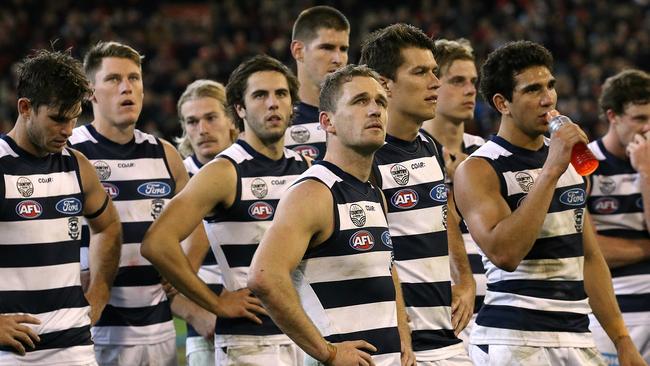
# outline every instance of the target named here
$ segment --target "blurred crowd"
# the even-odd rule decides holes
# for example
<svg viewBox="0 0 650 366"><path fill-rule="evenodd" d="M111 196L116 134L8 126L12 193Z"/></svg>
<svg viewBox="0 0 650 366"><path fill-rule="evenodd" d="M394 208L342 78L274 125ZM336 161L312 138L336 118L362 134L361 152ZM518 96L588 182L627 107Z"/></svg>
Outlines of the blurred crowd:
<svg viewBox="0 0 650 366"><path fill-rule="evenodd" d="M476 1L462 0L383 1L341 0L337 1L277 0L222 0L207 2L125 0L121 1L72 1L4 0L0 5L0 133L8 132L16 118L14 71L18 60L38 48L71 49L74 56L81 58L89 46L100 40L116 40L129 44L145 55L144 67L145 101L138 128L169 139L181 134L175 103L187 84L198 78L209 78L225 83L230 73L242 60L259 53L267 53L294 67L289 48L292 22L303 8L319 4L331 5L342 11L351 22L350 63L358 61L360 41L372 30L397 22L411 23L435 39L465 37L471 41L480 64L488 52L510 40L526 39L541 43L551 50L555 58L555 73L559 98L558 109L580 123L593 138L604 135L607 125L599 120L597 99L603 79L630 66L650 71L650 3L646 0L517 0ZM467 125L467 132L486 136L497 130L497 119L485 103L478 102L475 122ZM79 123L86 123L92 119L89 105Z"/></svg>

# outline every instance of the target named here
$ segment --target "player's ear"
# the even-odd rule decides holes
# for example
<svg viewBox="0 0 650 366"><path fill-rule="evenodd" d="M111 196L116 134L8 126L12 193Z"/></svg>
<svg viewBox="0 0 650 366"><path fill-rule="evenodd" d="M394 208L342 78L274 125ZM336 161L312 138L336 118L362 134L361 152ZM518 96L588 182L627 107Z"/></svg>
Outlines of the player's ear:
<svg viewBox="0 0 650 366"><path fill-rule="evenodd" d="M319 122L322 129L328 133L336 134L336 130L333 124L330 116L328 112L321 111L319 114Z"/></svg>

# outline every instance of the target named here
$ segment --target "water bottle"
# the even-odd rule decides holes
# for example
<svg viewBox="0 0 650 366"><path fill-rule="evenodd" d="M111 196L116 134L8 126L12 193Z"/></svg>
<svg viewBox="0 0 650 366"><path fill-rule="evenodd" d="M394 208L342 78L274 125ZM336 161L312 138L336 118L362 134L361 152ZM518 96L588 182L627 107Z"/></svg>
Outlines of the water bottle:
<svg viewBox="0 0 650 366"><path fill-rule="evenodd" d="M594 172L599 167L599 162L584 142L579 142L574 145L572 149L571 159L571 163L580 176L586 176ZM551 117L549 124L549 130L552 134L559 129L563 124L573 123L569 117L560 114L554 110L548 113Z"/></svg>

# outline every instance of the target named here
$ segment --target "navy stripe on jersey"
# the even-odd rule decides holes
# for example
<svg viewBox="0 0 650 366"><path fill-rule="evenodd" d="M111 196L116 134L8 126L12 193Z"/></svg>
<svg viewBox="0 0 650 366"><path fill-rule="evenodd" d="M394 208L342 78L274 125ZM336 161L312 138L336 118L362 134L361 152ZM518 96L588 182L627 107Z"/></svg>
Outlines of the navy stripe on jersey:
<svg viewBox="0 0 650 366"><path fill-rule="evenodd" d="M562 332L589 333L589 319L587 316L570 312L551 312L539 310L521 308L513 306L497 306L484 304L476 319L476 323L486 327L503 328L514 330L545 332Z"/></svg>
<svg viewBox="0 0 650 366"><path fill-rule="evenodd" d="M301 102L294 107L293 118L285 133L285 147L303 155L308 156L316 160L321 160L325 156L326 148L326 133L321 127L319 121L319 111L317 107Z"/></svg>
<svg viewBox="0 0 650 366"><path fill-rule="evenodd" d="M90 326L83 326L85 327L71 328L67 330L48 333L39 335L40 341L35 343L36 348L32 349L25 346L27 352L32 352L49 349L64 348L68 348L72 345L78 346L85 345L92 345L92 342L90 334ZM0 346L0 351L4 351L13 353L16 351L12 347Z"/></svg>
<svg viewBox="0 0 650 366"><path fill-rule="evenodd" d="M45 290L25 291L2 291L2 295L0 298L0 313L27 313L34 314L50 312L62 308L81 308L89 305L80 286L69 287Z"/></svg>
<svg viewBox="0 0 650 366"><path fill-rule="evenodd" d="M141 286L149 286L159 284L162 279L157 270L151 266L131 266L127 267L120 267L117 274L114 282L114 286L122 287Z"/></svg>
<svg viewBox="0 0 650 366"><path fill-rule="evenodd" d="M399 334L397 328L391 328L383 328L333 335L324 338L329 342L334 343L338 343L347 341L364 340L376 347L379 351L372 353L374 352L365 351L371 355L394 353L399 353L401 351L399 345L394 342L395 338L399 339Z"/></svg>
<svg viewBox="0 0 650 366"><path fill-rule="evenodd" d="M429 350L431 343L440 344L444 347L454 345L458 343L455 339L456 337L453 330L443 329L438 330L416 330L411 332L411 336L413 340L412 345L414 352L421 352Z"/></svg>
<svg viewBox="0 0 650 366"><path fill-rule="evenodd" d="M511 280L488 283L487 288L491 291L517 294L525 296L550 299L565 300L581 300L587 298L582 281L554 281L550 284L549 281Z"/></svg>
<svg viewBox="0 0 650 366"><path fill-rule="evenodd" d="M149 307L133 308L127 308L117 307L107 304L96 326L145 326L154 324L167 322L171 317L171 313L168 300Z"/></svg>
<svg viewBox="0 0 650 366"><path fill-rule="evenodd" d="M219 318L217 322L218 324L215 330L215 334L222 335L248 335L265 336L282 334L282 331L275 325L270 317L263 315L257 315L262 321L261 325L253 322L245 318Z"/></svg>
<svg viewBox="0 0 650 366"><path fill-rule="evenodd" d="M381 287L385 282L385 277L377 277L375 278L367 278L317 283L311 285L315 292L318 293L322 305L326 308L335 308L345 306L364 304L369 302L388 301L394 301L395 297L395 292ZM375 289L371 292L369 289Z"/></svg>
<svg viewBox="0 0 650 366"><path fill-rule="evenodd" d="M575 257L583 256L584 252L583 248L581 244L582 237L582 233L576 233L574 234L569 234L562 237L555 237L539 239L537 240L531 249L523 259L553 259Z"/></svg>
<svg viewBox="0 0 650 366"><path fill-rule="evenodd" d="M403 297L408 297L410 301L409 306L418 307L431 307L431 299L442 296L451 296L451 288L446 281L444 282L420 283L402 283Z"/></svg>
<svg viewBox="0 0 650 366"><path fill-rule="evenodd" d="M75 241L39 244L17 245L2 245L2 256L0 256L0 268L27 267L36 267L68 263L79 262L80 258L79 253L79 243Z"/></svg>
<svg viewBox="0 0 650 366"><path fill-rule="evenodd" d="M440 256L444 256L448 254L448 249L440 245L440 241L446 241L446 231L430 234L405 235L401 238L405 239L400 243L402 250L394 251L394 259L400 261L420 258L424 258L430 256L436 257Z"/></svg>
<svg viewBox="0 0 650 366"><path fill-rule="evenodd" d="M627 295L618 295L616 296L621 312L643 312L647 311L648 304L650 303L650 294L645 293L634 295L631 294Z"/></svg>

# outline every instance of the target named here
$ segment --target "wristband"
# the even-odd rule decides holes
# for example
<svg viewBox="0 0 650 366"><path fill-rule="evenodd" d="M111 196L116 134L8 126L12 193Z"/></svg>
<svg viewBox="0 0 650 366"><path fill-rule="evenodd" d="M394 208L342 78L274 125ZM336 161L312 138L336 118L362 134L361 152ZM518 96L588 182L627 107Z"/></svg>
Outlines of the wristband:
<svg viewBox="0 0 650 366"><path fill-rule="evenodd" d="M327 349L329 353L328 358L323 362L326 366L327 365L331 364L334 360L337 354L337 347L332 344L328 342L327 345Z"/></svg>

